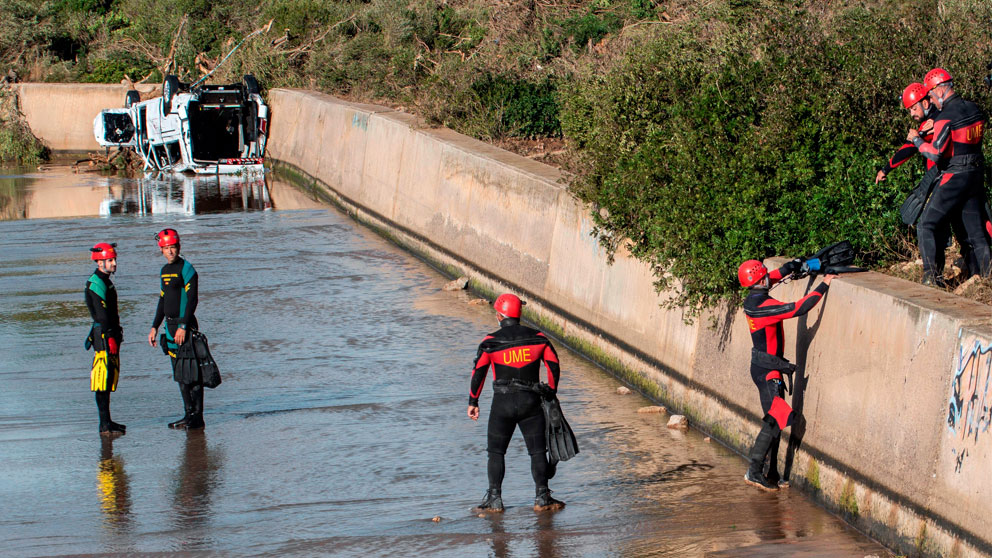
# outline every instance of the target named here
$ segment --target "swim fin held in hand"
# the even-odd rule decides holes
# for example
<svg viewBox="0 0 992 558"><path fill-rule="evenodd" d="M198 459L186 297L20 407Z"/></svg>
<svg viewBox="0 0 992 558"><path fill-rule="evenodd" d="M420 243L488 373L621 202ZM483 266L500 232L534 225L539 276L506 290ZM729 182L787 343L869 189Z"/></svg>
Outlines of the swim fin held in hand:
<svg viewBox="0 0 992 558"><path fill-rule="evenodd" d="M220 385L222 380L217 366L210 352L207 337L198 331L191 331L192 339L191 343L194 349L196 359L204 386L213 389Z"/></svg>
<svg viewBox="0 0 992 558"><path fill-rule="evenodd" d="M185 342L177 348L176 353L174 373L174 381L185 384L194 384L200 382L200 370L195 351L192 339L188 338Z"/></svg>
<svg viewBox="0 0 992 558"><path fill-rule="evenodd" d="M828 246L811 255L795 262L801 262L801 269L792 274L792 279L798 279L810 275L819 275L849 273L868 271L867 269L851 265L856 255L852 245L847 239Z"/></svg>
<svg viewBox="0 0 992 558"><path fill-rule="evenodd" d="M848 266L854 261L855 255L853 247L849 241L843 240L822 249L808 259L815 259L819 260L821 270L833 267Z"/></svg>
<svg viewBox="0 0 992 558"><path fill-rule="evenodd" d="M563 416L559 401L553 392L548 388L542 392L542 409L544 413L546 422L546 438L548 457L550 464L554 465L561 461L566 461L579 453L578 445L574 434L568 423Z"/></svg>

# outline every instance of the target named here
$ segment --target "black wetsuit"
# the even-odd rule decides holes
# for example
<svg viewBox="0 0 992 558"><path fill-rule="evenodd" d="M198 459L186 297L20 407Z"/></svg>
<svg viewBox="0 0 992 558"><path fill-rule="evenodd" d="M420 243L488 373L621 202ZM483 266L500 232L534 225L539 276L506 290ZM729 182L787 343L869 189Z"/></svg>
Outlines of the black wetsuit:
<svg viewBox="0 0 992 558"><path fill-rule="evenodd" d="M123 336L118 309L118 298L116 289L108 274L97 268L87 281L84 296L93 321L88 339L94 350L110 352L109 339L113 339L119 349ZM115 391L119 372L119 355L108 355L107 368L109 378L101 384L104 389L94 388L91 381L91 388L94 392L100 419L100 431L106 431L111 425L109 405L111 391Z"/></svg>
<svg viewBox="0 0 992 558"><path fill-rule="evenodd" d="M942 173L920 218L918 237L925 276L940 278L944 267L944 247L948 241L946 223L960 215L965 237L961 238L962 250L969 254L970 264L976 267L971 272L987 276L992 268L992 262L985 227L985 216L984 159L982 151L982 140L987 118L977 105L954 94L947 99L934 121L932 143L918 137L914 142L921 155L936 163Z"/></svg>
<svg viewBox="0 0 992 558"><path fill-rule="evenodd" d="M175 373L175 358L178 347L175 342L176 331L181 328L187 330L186 343L192 341L189 332L198 328L195 312L198 301L198 276L192 265L180 256L175 262L164 265L160 272L161 286L160 298L152 326L156 330L165 320L166 326L162 341L163 350L171 357L174 371L174 379L178 382L183 400L187 418L195 416L202 420L203 402L203 393L202 378L180 378Z"/></svg>
<svg viewBox="0 0 992 558"><path fill-rule="evenodd" d="M487 449L489 457L488 468L490 489L500 489L505 471L504 456L515 428L519 426L531 458L532 476L538 488L546 488L548 484L549 465L546 454L545 420L541 405L541 395L530 389L539 383L541 361L547 369L546 383L553 390L557 390L560 370L557 354L549 339L538 330L521 325L518 319L508 318L500 322L501 329L487 336L480 345L472 374L469 405L477 407L488 370L493 367L494 393L489 419Z"/></svg>

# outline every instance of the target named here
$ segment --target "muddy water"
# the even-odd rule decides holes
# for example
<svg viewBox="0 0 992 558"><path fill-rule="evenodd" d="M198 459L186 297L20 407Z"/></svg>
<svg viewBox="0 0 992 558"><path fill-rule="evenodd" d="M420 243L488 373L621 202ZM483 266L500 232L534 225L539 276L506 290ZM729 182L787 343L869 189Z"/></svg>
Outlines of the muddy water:
<svg viewBox="0 0 992 558"><path fill-rule="evenodd" d="M751 556L858 557L890 554L793 491L765 494L742 485L743 459L696 432L667 431L664 416L636 414L646 399L615 394L618 382L563 346L562 404L579 438L582 454L561 466L551 487L568 508L556 513L534 513L528 460L519 434L510 446L504 487L505 515L481 518L469 512L486 490L485 425L492 390L485 388L479 424L465 418L470 364L479 340L496 326L491 309L471 304L471 294L440 291L446 279L415 258L281 182L155 179L135 181L76 175L58 169L34 175L8 174L0 183L6 221L0 222L0 537L4 556L106 555L146 552L158 555L513 556ZM206 431L187 433L165 428L181 414L181 402L165 356L145 343L158 295L157 270L163 263L151 235L169 225L183 234L183 251L200 273L200 306L197 313L224 376L223 385L206 393ZM88 384L89 355L81 346L90 321L80 292L92 269L87 248L98 240L117 241L120 253L117 283L125 332L119 389L112 397L113 419L128 425L128 435L110 442L98 437L96 409Z"/></svg>

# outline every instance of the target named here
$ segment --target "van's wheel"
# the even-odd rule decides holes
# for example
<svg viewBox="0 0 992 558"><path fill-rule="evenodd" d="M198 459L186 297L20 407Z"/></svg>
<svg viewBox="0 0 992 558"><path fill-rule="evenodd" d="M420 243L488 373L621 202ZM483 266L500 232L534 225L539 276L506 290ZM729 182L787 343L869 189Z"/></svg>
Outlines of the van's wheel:
<svg viewBox="0 0 992 558"><path fill-rule="evenodd" d="M170 114L171 110L171 105L173 98L180 88L180 84L176 75L167 75L164 80L163 84L162 97L163 101L162 110L164 115Z"/></svg>
<svg viewBox="0 0 992 558"><path fill-rule="evenodd" d="M245 91L245 96L246 98L252 94L260 94L260 88L257 79L251 74L246 74L243 78L243 84Z"/></svg>
<svg viewBox="0 0 992 558"><path fill-rule="evenodd" d="M140 102L140 96L138 90L127 90L125 98L125 108L130 108L134 105Z"/></svg>

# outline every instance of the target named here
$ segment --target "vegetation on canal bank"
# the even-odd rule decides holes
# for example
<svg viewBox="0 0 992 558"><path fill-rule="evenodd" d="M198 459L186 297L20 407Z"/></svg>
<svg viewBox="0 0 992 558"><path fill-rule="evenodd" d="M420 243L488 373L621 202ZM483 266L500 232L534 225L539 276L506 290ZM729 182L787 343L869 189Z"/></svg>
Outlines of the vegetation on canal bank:
<svg viewBox="0 0 992 558"><path fill-rule="evenodd" d="M8 88L0 86L0 164L30 166L35 165L48 158L49 151L45 145L34 136L19 112L17 105L17 97ZM0 202L0 210L4 206ZM0 194L0 200L4 195Z"/></svg>
<svg viewBox="0 0 992 558"><path fill-rule="evenodd" d="M657 268L658 288L682 287L672 304L698 310L739 294L734 272L741 260L778 254L803 255L840 238L848 238L863 252L864 263L882 267L906 255L897 208L922 171L913 160L875 186L874 172L899 145L911 123L897 98L905 85L938 64L951 71L962 94L992 109L992 95L981 83L992 55L992 4L976 0L928 0L912 3L881 0L842 2L723 0L701 3L678 0L371 1L261 0L250 7L204 0L11 0L0 7L0 71L15 70L23 80L113 82L125 79L159 82L165 72L192 81L208 71L247 34L272 22L268 31L241 46L216 72L214 81L237 81L251 71L268 87L303 87L398 107L485 141L539 143L558 153L555 161L573 174L573 191L595 207L596 235L612 251L622 247Z"/></svg>

